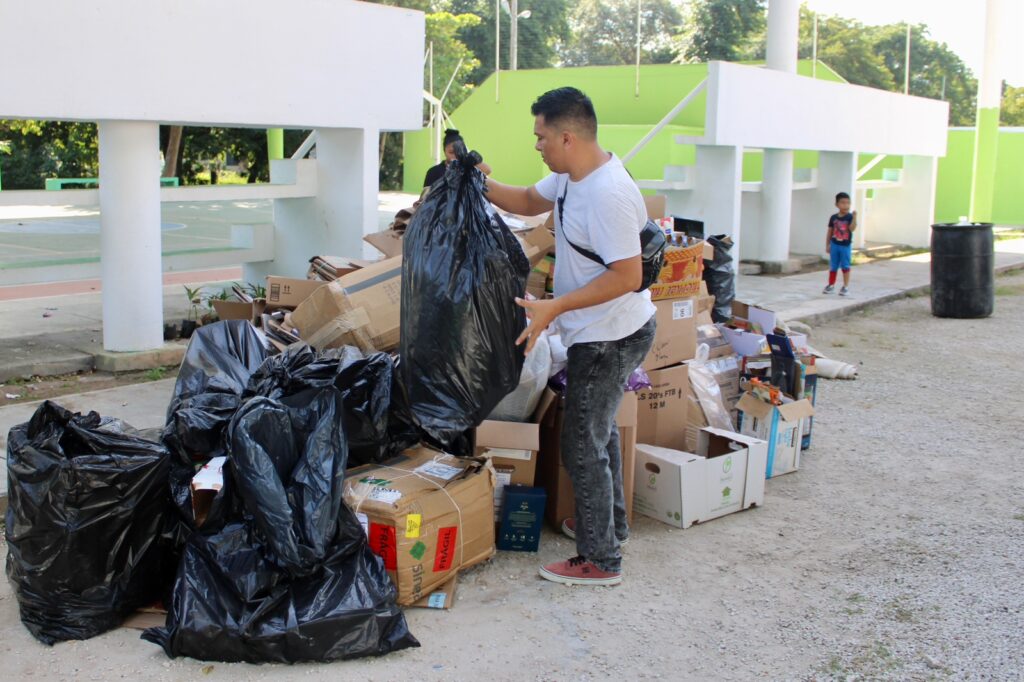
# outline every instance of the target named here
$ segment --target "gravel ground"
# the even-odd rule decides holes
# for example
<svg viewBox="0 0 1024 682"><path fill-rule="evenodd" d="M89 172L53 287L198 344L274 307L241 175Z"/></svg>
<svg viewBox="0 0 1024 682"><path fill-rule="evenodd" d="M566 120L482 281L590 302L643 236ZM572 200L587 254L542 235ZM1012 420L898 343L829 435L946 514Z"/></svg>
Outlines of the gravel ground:
<svg viewBox="0 0 1024 682"><path fill-rule="evenodd" d="M1000 278L995 318L970 321L932 319L927 298L908 299L816 329L812 342L830 356L863 363L859 381L821 383L814 443L799 472L769 481L765 506L680 531L646 518L638 519L626 555L624 584L616 588L568 588L540 581L536 564L572 554L569 540L547 534L540 555L504 554L464 575L455 609L448 611L409 610L410 626L424 646L379 659L321 665L255 666L167 659L157 647L138 640L138 631L118 630L90 641L45 647L33 641L18 621L16 603L7 583L0 586L0 643L5 679L278 679L346 677L371 680L830 679L1021 679L1024 675L1024 590L1024 476L1020 469L1019 425L1024 419L1017 354L1024 329L1024 274Z"/></svg>

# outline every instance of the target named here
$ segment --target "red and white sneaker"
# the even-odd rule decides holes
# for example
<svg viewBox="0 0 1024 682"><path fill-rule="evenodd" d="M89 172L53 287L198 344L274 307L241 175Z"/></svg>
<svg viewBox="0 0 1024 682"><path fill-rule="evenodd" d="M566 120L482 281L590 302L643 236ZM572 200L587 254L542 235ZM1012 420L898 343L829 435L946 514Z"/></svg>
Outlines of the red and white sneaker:
<svg viewBox="0 0 1024 682"><path fill-rule="evenodd" d="M541 577L550 581L567 585L594 585L609 586L621 584L621 572L612 573L603 571L580 555L565 561L557 562L543 566L539 570Z"/></svg>
<svg viewBox="0 0 1024 682"><path fill-rule="evenodd" d="M561 528L561 532L566 536L572 539L576 539L575 526L575 520L572 516L563 521ZM620 545L626 545L629 541L628 537L625 539L620 540Z"/></svg>

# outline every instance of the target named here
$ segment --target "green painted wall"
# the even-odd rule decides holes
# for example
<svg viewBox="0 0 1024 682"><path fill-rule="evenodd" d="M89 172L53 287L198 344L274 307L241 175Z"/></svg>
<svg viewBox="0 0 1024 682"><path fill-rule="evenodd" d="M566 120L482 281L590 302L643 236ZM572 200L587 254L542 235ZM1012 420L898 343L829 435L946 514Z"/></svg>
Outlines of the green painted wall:
<svg viewBox="0 0 1024 682"><path fill-rule="evenodd" d="M954 222L969 214L975 135L973 129L954 129L949 131L949 142L946 157L939 159L936 193L936 222ZM999 131L991 219L995 224L1024 225L1024 175L1021 171L1024 166L1024 129L1003 128Z"/></svg>

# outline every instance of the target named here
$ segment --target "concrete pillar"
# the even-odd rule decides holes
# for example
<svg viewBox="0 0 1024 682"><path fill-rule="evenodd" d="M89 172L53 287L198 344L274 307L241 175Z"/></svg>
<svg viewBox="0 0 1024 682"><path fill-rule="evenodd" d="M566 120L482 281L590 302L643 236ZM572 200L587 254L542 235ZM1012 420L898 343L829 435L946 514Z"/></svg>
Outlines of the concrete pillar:
<svg viewBox="0 0 1024 682"><path fill-rule="evenodd" d="M739 257L741 180L742 174L742 149L738 147L698 145L696 149L694 190L668 190L664 192L667 198L667 212L672 215L703 221L706 235L725 234L730 235L736 245L732 251L737 261Z"/></svg>
<svg viewBox="0 0 1024 682"><path fill-rule="evenodd" d="M976 137L974 152L969 214L970 220L978 222L990 222L992 218L992 208L995 180L1001 99L1001 73L999 62L1000 24L1003 0L986 0L985 46L984 58L980 77L977 102Z"/></svg>
<svg viewBox="0 0 1024 682"><path fill-rule="evenodd" d="M934 211L936 191L937 159L932 157L908 155L903 157L903 166L900 177L900 186L875 190L871 205L871 215L865 226L863 235L866 240L891 243L923 248L930 244L930 226L934 221Z"/></svg>
<svg viewBox="0 0 1024 682"><path fill-rule="evenodd" d="M790 247L793 253L825 255L825 237L828 217L836 211L835 196L838 192L845 192L851 195L852 208L858 211L858 229L854 236L854 245L862 235L864 215L858 202L858 192L854 191L857 172L857 155L852 152L820 152L816 180L816 188L796 192L793 197L792 230L790 240Z"/></svg>
<svg viewBox="0 0 1024 682"><path fill-rule="evenodd" d="M765 149L762 194L762 226L760 261L782 264L789 259L793 182L793 150ZM768 8L766 58L766 68L796 74L799 25L799 0L770 0Z"/></svg>
<svg viewBox="0 0 1024 682"><path fill-rule="evenodd" d="M159 125L151 122L101 121L98 126L99 140L99 196L101 215L101 251L103 338L104 349L110 351L138 351L158 348L163 345L163 330L161 242Z"/></svg>
<svg viewBox="0 0 1024 682"><path fill-rule="evenodd" d="M378 157L379 131L372 129L337 129L319 128L316 149L317 179L317 197L310 198L274 200L275 260L244 266L244 276L247 281L258 281L269 274L298 277L305 276L310 256L321 254L358 258L377 258L380 254L367 245L368 251L364 251L363 235L379 230L377 208L379 185L379 168Z"/></svg>

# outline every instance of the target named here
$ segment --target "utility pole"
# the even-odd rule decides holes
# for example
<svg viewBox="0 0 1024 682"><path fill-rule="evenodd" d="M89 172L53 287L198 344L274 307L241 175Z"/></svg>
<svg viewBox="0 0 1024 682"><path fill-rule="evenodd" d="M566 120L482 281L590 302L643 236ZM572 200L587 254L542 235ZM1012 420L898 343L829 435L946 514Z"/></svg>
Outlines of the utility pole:
<svg viewBox="0 0 1024 682"><path fill-rule="evenodd" d="M500 5L500 0L495 0L495 84L496 102L500 102L500 14L501 10Z"/></svg>
<svg viewBox="0 0 1024 682"><path fill-rule="evenodd" d="M635 97L639 97L640 91L640 69L641 47L641 31L642 21L641 4L642 0L637 0L637 23L636 46L636 58L635 91Z"/></svg>
<svg viewBox="0 0 1024 682"><path fill-rule="evenodd" d="M1003 36L1003 28L1000 22L1002 13L1005 8L1005 0L986 0L986 15L984 40L985 49L978 89L975 142L969 213L970 220L977 222L991 222L997 157L1001 98L1002 66L999 59L999 44Z"/></svg>
<svg viewBox="0 0 1024 682"><path fill-rule="evenodd" d="M516 71L518 63L518 0L510 0L510 12L511 16L510 37L511 44L510 49L510 71Z"/></svg>
<svg viewBox="0 0 1024 682"><path fill-rule="evenodd" d="M911 38L911 27L908 22L907 27L905 46L905 77L904 94L909 94L910 74L910 60Z"/></svg>

